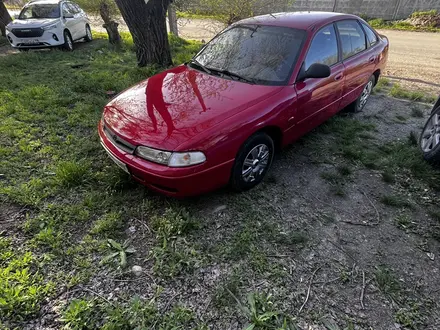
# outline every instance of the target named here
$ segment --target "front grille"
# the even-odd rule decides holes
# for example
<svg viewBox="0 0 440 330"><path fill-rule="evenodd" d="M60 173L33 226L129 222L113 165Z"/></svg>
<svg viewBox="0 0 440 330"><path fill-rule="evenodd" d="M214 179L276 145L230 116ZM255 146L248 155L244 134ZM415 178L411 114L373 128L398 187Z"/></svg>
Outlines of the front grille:
<svg viewBox="0 0 440 330"><path fill-rule="evenodd" d="M31 38L40 37L43 35L44 31L43 29L39 28L29 28L27 29L12 29L12 32L16 37L21 38Z"/></svg>
<svg viewBox="0 0 440 330"><path fill-rule="evenodd" d="M114 145L128 153L133 154L136 148L137 147L129 143L117 135L110 129L104 124L103 127L104 132L107 137Z"/></svg>

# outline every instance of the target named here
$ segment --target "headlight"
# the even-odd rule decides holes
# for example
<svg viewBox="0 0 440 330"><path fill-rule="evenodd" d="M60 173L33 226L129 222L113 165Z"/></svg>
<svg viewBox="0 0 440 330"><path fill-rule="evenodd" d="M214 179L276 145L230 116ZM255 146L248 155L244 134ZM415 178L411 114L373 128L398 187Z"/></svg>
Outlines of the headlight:
<svg viewBox="0 0 440 330"><path fill-rule="evenodd" d="M58 23L54 23L56 24L54 24L49 25L41 28L44 30L49 30L56 29L58 27Z"/></svg>
<svg viewBox="0 0 440 330"><path fill-rule="evenodd" d="M151 148L142 146L140 146L136 148L136 152L135 153L139 156L147 160L161 164L167 165L169 160L171 156L171 152L168 152Z"/></svg>
<svg viewBox="0 0 440 330"><path fill-rule="evenodd" d="M173 153L170 158L168 164L171 167L184 167L193 165L200 164L206 161L206 156L201 152L185 152L183 153Z"/></svg>
<svg viewBox="0 0 440 330"><path fill-rule="evenodd" d="M202 163L206 161L205 155L201 152L188 152L178 153L180 152L173 153L165 151L155 149L143 146L136 147L136 155L140 156L140 157L153 162L172 167L185 167L194 165Z"/></svg>

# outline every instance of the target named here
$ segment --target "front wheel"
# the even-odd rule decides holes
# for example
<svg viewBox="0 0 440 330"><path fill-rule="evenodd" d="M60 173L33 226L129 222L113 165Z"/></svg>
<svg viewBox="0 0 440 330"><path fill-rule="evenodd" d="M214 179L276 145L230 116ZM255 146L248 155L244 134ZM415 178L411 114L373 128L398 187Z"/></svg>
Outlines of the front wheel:
<svg viewBox="0 0 440 330"><path fill-rule="evenodd" d="M88 25L86 25L86 35L84 39L86 42L90 42L94 39L93 38L90 26Z"/></svg>
<svg viewBox="0 0 440 330"><path fill-rule="evenodd" d="M372 75L367 83L364 87L362 93L358 99L348 107L349 111L354 112L361 112L364 108L367 103L369 98L370 98L372 92L375 85L376 79L374 75Z"/></svg>
<svg viewBox="0 0 440 330"><path fill-rule="evenodd" d="M255 134L248 139L241 148L237 156L231 175L231 186L238 191L246 191L258 185L263 179L271 166L274 154L274 143L270 136L262 132Z"/></svg>
<svg viewBox="0 0 440 330"><path fill-rule="evenodd" d="M426 123L422 132L419 143L421 149L423 153L424 159L432 163L440 163L440 107L438 107L432 112L430 117Z"/></svg>
<svg viewBox="0 0 440 330"><path fill-rule="evenodd" d="M64 44L61 46L63 50L68 51L73 51L73 41L71 36L69 32L68 31L64 31Z"/></svg>

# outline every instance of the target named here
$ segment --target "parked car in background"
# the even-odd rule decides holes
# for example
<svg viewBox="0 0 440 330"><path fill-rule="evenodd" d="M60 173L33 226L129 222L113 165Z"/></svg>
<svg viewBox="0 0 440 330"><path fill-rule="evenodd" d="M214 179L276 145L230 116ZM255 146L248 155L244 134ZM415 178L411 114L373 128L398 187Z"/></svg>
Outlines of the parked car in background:
<svg viewBox="0 0 440 330"><path fill-rule="evenodd" d="M440 96L432 109L431 114L424 127L422 133L420 137L420 147L423 153L424 159L432 163L440 164Z"/></svg>
<svg viewBox="0 0 440 330"><path fill-rule="evenodd" d="M34 0L25 5L18 16L10 23L6 27L7 32L6 35L12 47L22 50L26 50L38 48L59 47L69 51L73 50L73 43L77 40L84 39L87 41L92 41L92 34L88 18L84 11L75 2L60 0Z"/></svg>
<svg viewBox="0 0 440 330"><path fill-rule="evenodd" d="M229 184L238 191L250 189L261 182L270 168L275 150L292 142L346 107L358 112L363 109L387 62L389 43L386 37L380 35L363 20L353 15L319 12L275 14L246 19L232 25L209 42L189 63L160 73L121 93L105 107L98 129L102 145L113 160L136 180L156 191L173 196L195 195Z"/></svg>

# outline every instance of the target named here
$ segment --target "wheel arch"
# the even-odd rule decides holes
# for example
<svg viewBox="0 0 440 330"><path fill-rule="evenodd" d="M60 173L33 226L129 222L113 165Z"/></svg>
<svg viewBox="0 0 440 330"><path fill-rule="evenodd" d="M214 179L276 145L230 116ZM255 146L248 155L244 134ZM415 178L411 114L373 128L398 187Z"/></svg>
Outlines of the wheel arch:
<svg viewBox="0 0 440 330"><path fill-rule="evenodd" d="M378 69L372 74L375 76L375 86L378 82L380 77L381 71L382 70Z"/></svg>
<svg viewBox="0 0 440 330"><path fill-rule="evenodd" d="M438 99L437 100L437 101L434 106L431 112L432 114L439 106L440 108L440 95Z"/></svg>
<svg viewBox="0 0 440 330"><path fill-rule="evenodd" d="M254 134L260 133L261 132L267 134L273 140L276 152L277 150L278 152L281 148L283 143L283 133L280 127L274 125L270 125L262 128L255 132Z"/></svg>

